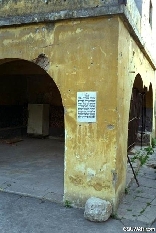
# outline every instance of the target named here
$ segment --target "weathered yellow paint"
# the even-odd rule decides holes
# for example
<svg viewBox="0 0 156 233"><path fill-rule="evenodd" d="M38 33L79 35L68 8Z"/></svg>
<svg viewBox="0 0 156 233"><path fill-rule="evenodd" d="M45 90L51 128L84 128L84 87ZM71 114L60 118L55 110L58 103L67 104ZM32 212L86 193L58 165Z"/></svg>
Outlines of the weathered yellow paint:
<svg viewBox="0 0 156 233"><path fill-rule="evenodd" d="M130 104L130 100L134 81L137 74L140 74L142 80L145 87L149 88L151 82L153 90L155 94L155 72L151 67L149 63L140 50L135 42L131 37L121 20L119 20L119 33L120 35L118 43L118 77L117 98L121 100L118 101L117 110L118 114L117 127L118 128L117 133L117 143L116 166L116 171L118 175L118 180L116 186L116 192L119 193L124 191L126 179L127 150L127 146L125 142L125 137L127 140L128 128L129 110ZM155 129L153 121L153 133ZM152 102L152 108L153 106L153 100ZM117 196L121 196L118 193Z"/></svg>
<svg viewBox="0 0 156 233"><path fill-rule="evenodd" d="M77 206L83 206L87 198L91 196L99 197L111 201L115 209L125 186L127 159L126 161L127 145L127 131L130 99L133 83L136 76L139 72L145 85L149 86L150 82L154 85L154 72L148 62L139 49L118 17L102 18L62 21L53 24L49 23L7 28L1 28L0 53L0 58L22 59L32 61L41 54L45 54L51 63L47 72L56 84L61 94L63 105L65 109L65 160L64 183L64 199L70 200ZM76 115L76 97L78 91L97 91L97 123L78 123Z"/></svg>

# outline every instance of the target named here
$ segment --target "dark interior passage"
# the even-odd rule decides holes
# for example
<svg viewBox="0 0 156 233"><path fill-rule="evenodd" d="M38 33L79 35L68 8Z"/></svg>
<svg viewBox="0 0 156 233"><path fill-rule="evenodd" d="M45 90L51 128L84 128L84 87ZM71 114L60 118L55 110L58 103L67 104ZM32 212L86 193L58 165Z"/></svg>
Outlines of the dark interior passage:
<svg viewBox="0 0 156 233"><path fill-rule="evenodd" d="M54 81L46 72L46 71L34 63L17 59L13 61L9 60L7 62L0 65L0 187L1 191L11 192L21 194L28 195L60 202L63 200L64 184L64 108L63 108L61 95ZM53 137L50 139L47 137L49 136Z"/></svg>
<svg viewBox="0 0 156 233"><path fill-rule="evenodd" d="M140 145L144 145L142 144L149 145L150 143L150 133L152 132L153 112L153 95L151 83L148 89L143 84L141 76L138 74L135 79L132 90L131 98L130 103L129 119L128 130L128 150L129 150L137 144Z"/></svg>
<svg viewBox="0 0 156 233"><path fill-rule="evenodd" d="M1 65L0 68L0 126L0 137L2 138L14 136L26 135L27 131L28 121L29 116L28 107L30 105L48 105L49 110L48 125L49 123L48 135L54 137L64 137L64 110L60 93L56 85L50 76L41 68L37 65L31 62L20 60L16 60L14 61L10 61Z"/></svg>

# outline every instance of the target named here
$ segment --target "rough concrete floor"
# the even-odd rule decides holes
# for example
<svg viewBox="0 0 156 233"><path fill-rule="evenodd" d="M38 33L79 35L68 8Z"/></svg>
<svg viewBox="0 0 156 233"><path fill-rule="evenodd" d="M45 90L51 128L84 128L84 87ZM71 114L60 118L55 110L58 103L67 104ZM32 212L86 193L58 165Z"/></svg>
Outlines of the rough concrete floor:
<svg viewBox="0 0 156 233"><path fill-rule="evenodd" d="M52 202L47 200L43 201L37 198L28 197L22 196L15 194L0 192L0 232L3 233L119 233L124 232L123 229L124 225L121 221L113 219L109 219L108 221L101 223L96 223L88 221L83 217L83 209L66 208L62 205L57 203ZM132 226L134 225L130 222L125 224L127 226Z"/></svg>
<svg viewBox="0 0 156 233"><path fill-rule="evenodd" d="M64 179L64 143L63 141L48 139L44 139L24 138L23 141L9 144L7 140L0 141L0 190L14 193L48 199L57 202L62 202L64 189L63 185Z"/></svg>
<svg viewBox="0 0 156 233"><path fill-rule="evenodd" d="M140 161L136 161L133 165L137 174L137 179L139 183L139 188L135 180L130 167L128 165L127 179L127 183L126 194L123 199L120 205L119 206L117 213L117 218L121 219L121 221L125 223L128 220L136 221L140 222L145 225L150 226L151 226L151 224L155 222L156 218L156 163L156 149L154 149L154 153L152 155L148 155L149 157L146 162L142 167L139 162ZM145 153L143 147L143 150L139 152L141 153ZM139 151L139 149L137 146L136 150Z"/></svg>
<svg viewBox="0 0 156 233"><path fill-rule="evenodd" d="M54 203L55 202L62 202L63 190L64 150L64 142L46 139L31 139L27 138L20 142L11 144L7 144L5 141L1 141L0 146L0 190L4 192L0 192L0 229L2 233L33 232L45 233L52 232L105 232L123 232L123 227L149 227L147 226L156 227L156 169L152 167L155 163L156 155L156 151L150 156L145 165L141 166L137 176L140 186L138 187L134 179L130 168L128 168L127 185L128 185L127 192L120 205L116 216L113 216L117 219L110 219L106 222L101 224L91 223L83 219L83 210L73 209L65 209L62 205ZM138 161L134 165L136 171L139 167ZM43 199L37 199L31 197L38 197ZM54 202L49 202L48 199Z"/></svg>

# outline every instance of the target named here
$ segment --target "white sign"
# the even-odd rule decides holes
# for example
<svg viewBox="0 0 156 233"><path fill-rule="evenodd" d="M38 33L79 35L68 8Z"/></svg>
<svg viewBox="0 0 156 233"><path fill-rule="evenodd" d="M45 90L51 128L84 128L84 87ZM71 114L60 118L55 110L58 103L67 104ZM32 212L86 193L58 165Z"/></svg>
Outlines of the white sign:
<svg viewBox="0 0 156 233"><path fill-rule="evenodd" d="M77 92L77 121L80 122L96 122L96 92Z"/></svg>

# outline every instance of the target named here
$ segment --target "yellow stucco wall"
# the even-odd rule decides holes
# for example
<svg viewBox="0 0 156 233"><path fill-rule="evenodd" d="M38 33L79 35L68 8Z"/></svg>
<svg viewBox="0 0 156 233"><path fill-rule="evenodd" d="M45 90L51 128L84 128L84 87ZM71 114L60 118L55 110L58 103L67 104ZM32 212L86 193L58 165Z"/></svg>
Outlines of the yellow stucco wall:
<svg viewBox="0 0 156 233"><path fill-rule="evenodd" d="M44 53L48 58L50 62L48 73L55 82L61 93L65 114L65 156L64 187L64 199L72 201L77 206L83 206L87 198L91 196L99 197L111 201L115 210L119 197L125 186L126 173L127 131L129 108L129 103L134 79L136 74L140 73L146 86L154 82L154 72L128 33L127 30L118 17L112 17L108 18L97 18L66 21L61 21L56 23L38 24L0 29L0 59L9 58L18 58L31 61L38 57L38 55ZM96 123L78 123L76 114L76 97L78 91L97 91L97 119ZM1 64L5 60L0 60Z"/></svg>
<svg viewBox="0 0 156 233"><path fill-rule="evenodd" d="M117 103L116 92L117 78L116 74L117 66L117 51L118 25L116 18L101 18L94 19L71 21L64 21L54 24L45 24L24 26L15 28L5 28L1 29L1 35L3 35L3 40L0 40L0 58L19 58L31 61L43 52L50 59L50 66L48 73L53 79L60 90L65 110L65 133L66 137L65 148L65 198L74 201L76 205L81 205L91 195L113 200L115 193L112 186L113 180L113 171L115 168L115 157L116 131L111 128L115 128L116 120L116 113L115 109ZM79 124L76 120L76 97L77 91L97 91L97 122L92 124L84 123ZM110 92L112 93L111 99Z"/></svg>
<svg viewBox="0 0 156 233"><path fill-rule="evenodd" d="M125 140L128 136L128 129L129 111L131 94L134 81L137 74L140 74L143 82L143 86L147 87L148 90L151 82L152 86L154 94L155 92L155 73L151 66L137 45L128 32L123 22L119 18L119 31L118 56L118 82L117 89L118 87L117 93L118 103L117 110L118 114L117 125L118 130L117 133L117 141L116 170L119 178L116 187L116 192L123 192L124 190L126 179L126 175L127 153L127 145ZM155 129L154 118L153 120L153 134ZM116 196L121 196L117 194Z"/></svg>

